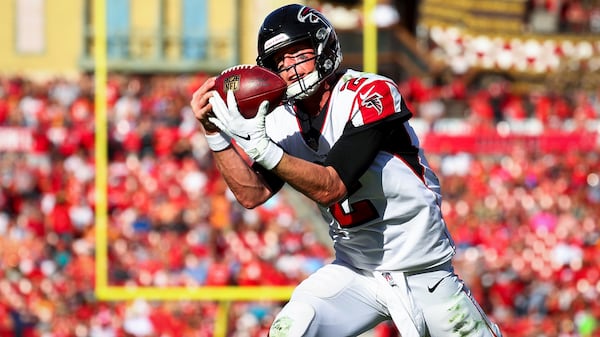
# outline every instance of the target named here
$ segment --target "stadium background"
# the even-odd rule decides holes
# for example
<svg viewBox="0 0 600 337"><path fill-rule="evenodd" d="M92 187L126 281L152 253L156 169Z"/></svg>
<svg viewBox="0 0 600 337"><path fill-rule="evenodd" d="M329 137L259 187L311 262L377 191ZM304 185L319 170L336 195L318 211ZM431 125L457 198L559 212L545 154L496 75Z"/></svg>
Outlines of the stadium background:
<svg viewBox="0 0 600 337"><path fill-rule="evenodd" d="M0 336L261 336L292 286L331 258L324 226L303 199L287 191L256 211L244 211L231 199L211 162L187 105L193 89L206 77L234 64L255 62L255 33L263 16L283 1L136 0L122 1L13 0L0 2L0 252ZM597 336L600 310L596 300L600 290L598 208L600 197L598 142L600 55L598 0L568 1L427 1L377 1L376 64L365 64L363 37L369 34L360 1L306 2L326 12L340 33L346 65L357 68L371 66L397 80L416 117L414 121L445 188L445 214L458 246L457 267L485 308L509 336ZM107 210L106 235L98 235L97 161L103 161L97 146L98 115L107 117ZM106 83L97 83L97 6L106 4ZM388 326L382 324L368 335L393 336ZM98 268L97 251L106 252L106 264ZM103 86L105 101L94 94Z"/></svg>

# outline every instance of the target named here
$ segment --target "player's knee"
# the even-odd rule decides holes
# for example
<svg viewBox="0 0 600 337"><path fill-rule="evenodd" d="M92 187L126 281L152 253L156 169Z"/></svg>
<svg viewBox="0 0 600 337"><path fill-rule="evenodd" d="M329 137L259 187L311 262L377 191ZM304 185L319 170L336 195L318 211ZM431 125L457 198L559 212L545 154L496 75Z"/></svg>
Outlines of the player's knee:
<svg viewBox="0 0 600 337"><path fill-rule="evenodd" d="M300 337L309 336L308 334L309 328L315 316L315 311L313 307L307 303L291 301L287 304L276 317L269 331L269 337Z"/></svg>
<svg viewBox="0 0 600 337"><path fill-rule="evenodd" d="M469 293L464 291L456 295L454 304L447 308L447 323L446 327L447 331L454 331L462 336L501 337L499 330L489 319Z"/></svg>

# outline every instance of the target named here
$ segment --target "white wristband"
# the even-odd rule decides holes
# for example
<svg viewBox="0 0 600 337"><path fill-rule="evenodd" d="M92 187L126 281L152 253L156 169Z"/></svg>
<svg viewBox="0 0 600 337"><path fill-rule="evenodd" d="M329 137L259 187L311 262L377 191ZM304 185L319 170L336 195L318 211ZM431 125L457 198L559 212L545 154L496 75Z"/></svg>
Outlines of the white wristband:
<svg viewBox="0 0 600 337"><path fill-rule="evenodd" d="M227 135L222 132L217 132L219 133L207 134L205 135L207 143L210 149L214 152L222 151L231 145L231 138Z"/></svg>
<svg viewBox="0 0 600 337"><path fill-rule="evenodd" d="M256 160L260 165L269 170L273 169L281 160L284 154L283 149L271 141L269 141L265 149L259 156Z"/></svg>

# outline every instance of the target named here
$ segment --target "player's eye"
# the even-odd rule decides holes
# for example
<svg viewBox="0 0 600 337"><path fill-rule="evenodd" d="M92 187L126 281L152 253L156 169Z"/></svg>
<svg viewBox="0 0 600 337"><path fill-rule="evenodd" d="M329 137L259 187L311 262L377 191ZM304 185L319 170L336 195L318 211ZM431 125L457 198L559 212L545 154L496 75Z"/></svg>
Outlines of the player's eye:
<svg viewBox="0 0 600 337"><path fill-rule="evenodd" d="M277 72L281 72L285 70L291 66L308 61L315 57L314 51L300 51L292 55L288 54L284 55L280 58L276 58L277 66ZM289 66L286 67L286 60L291 61Z"/></svg>
<svg viewBox="0 0 600 337"><path fill-rule="evenodd" d="M315 53L313 52L306 52L298 55L295 55L294 58L295 63L303 62L304 61L308 60L313 57L314 57Z"/></svg>

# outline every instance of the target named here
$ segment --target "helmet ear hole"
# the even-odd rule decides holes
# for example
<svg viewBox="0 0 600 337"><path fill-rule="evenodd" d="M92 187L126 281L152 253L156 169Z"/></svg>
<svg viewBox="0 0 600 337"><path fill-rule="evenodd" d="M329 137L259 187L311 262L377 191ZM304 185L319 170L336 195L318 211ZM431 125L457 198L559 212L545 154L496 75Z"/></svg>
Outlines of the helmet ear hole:
<svg viewBox="0 0 600 337"><path fill-rule="evenodd" d="M327 30L324 28L320 28L315 35L315 37L319 40L324 41L327 35Z"/></svg>
<svg viewBox="0 0 600 337"><path fill-rule="evenodd" d="M323 67L325 71L329 71L329 68L330 70L333 66L333 62L329 59L326 59L323 63Z"/></svg>

